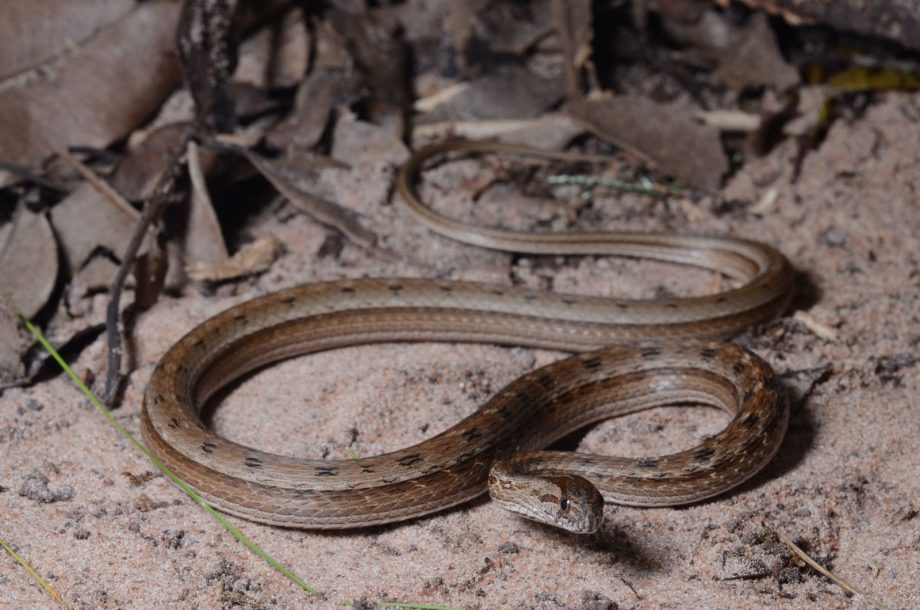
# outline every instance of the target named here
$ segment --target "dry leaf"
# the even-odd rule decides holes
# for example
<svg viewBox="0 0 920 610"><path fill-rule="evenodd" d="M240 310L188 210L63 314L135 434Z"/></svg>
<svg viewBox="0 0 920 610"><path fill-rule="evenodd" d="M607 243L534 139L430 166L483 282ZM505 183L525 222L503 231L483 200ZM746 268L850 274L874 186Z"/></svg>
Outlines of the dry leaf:
<svg viewBox="0 0 920 610"><path fill-rule="evenodd" d="M267 159L253 152L242 149L234 149L247 158L260 173L283 195L294 205L311 216L319 222L339 230L357 244L367 248L373 247L377 240L376 234L361 225L357 214L341 206L326 199L315 192L316 186L314 177L318 162L329 166L329 160L321 161L302 159Z"/></svg>
<svg viewBox="0 0 920 610"><path fill-rule="evenodd" d="M770 86L783 90L796 85L799 81L798 71L786 62L781 53L775 36L766 16L762 14L753 14L743 26L735 25L721 13L711 10L703 13L700 18L689 22L678 19L664 19L662 23L667 32L680 43L688 46L717 65L712 72L714 78L739 90L747 87Z"/></svg>
<svg viewBox="0 0 920 610"><path fill-rule="evenodd" d="M236 253L225 261L218 263L194 262L186 265L185 270L189 277L197 281L220 282L234 279L266 271L284 250L284 246L278 239L271 235L266 235L244 246Z"/></svg>
<svg viewBox="0 0 920 610"><path fill-rule="evenodd" d="M898 0L876 0L869 2L862 0L807 1L797 0L741 0L752 8L780 15L789 23L795 26L806 24L821 23L838 30L853 31L897 41L906 47L920 51L920 16L915 2ZM730 4L730 0L717 0L718 4L725 6Z"/></svg>
<svg viewBox="0 0 920 610"><path fill-rule="evenodd" d="M23 87L0 92L0 160L33 167L54 151L76 144L101 148L126 135L153 112L180 80L179 65L173 50L178 4L163 2L145 2L94 37L61 65L60 71L46 80L36 80ZM9 174L0 171L0 186L13 180Z"/></svg>
<svg viewBox="0 0 920 610"><path fill-rule="evenodd" d="M470 81L466 87L426 114L418 117L418 124L424 124L451 121L482 119L522 119L535 117L554 105L562 98L562 80L558 78L544 78L530 72L525 68L518 66L502 66L494 72Z"/></svg>
<svg viewBox="0 0 920 610"><path fill-rule="evenodd" d="M722 149L719 130L698 124L692 118L694 109L682 104L658 104L647 98L631 95L595 100L575 101L565 105L565 110L598 136L660 167L662 171L693 187L710 192L718 191L722 176L728 171L728 162Z"/></svg>
<svg viewBox="0 0 920 610"><path fill-rule="evenodd" d="M54 289L58 272L58 259L55 238L50 226L44 215L31 212L23 204L17 212L13 221L12 231L0 253L0 296L8 307L19 312L27 318L35 316L46 304Z"/></svg>
<svg viewBox="0 0 920 610"><path fill-rule="evenodd" d="M188 123L170 123L151 130L135 143L118 164L109 178L109 183L125 198L131 201L142 201L150 197L157 183L166 169L170 152L185 138L184 134L190 128Z"/></svg>
<svg viewBox="0 0 920 610"><path fill-rule="evenodd" d="M263 28L240 45L238 65L233 78L235 82L246 83L264 89L293 87L300 83L307 71L310 54L310 43L302 12L299 8L286 12L283 18Z"/></svg>
<svg viewBox="0 0 920 610"><path fill-rule="evenodd" d="M198 146L190 140L187 154L189 171L192 187L187 220L182 238L181 245L185 259L202 263L221 264L229 258L220 225L207 189Z"/></svg>
<svg viewBox="0 0 920 610"><path fill-rule="evenodd" d="M303 82L298 89L294 111L271 130L267 136L268 143L275 148L291 151L296 149L309 150L313 148L319 143L325 132L334 108L348 106L358 98L360 82L355 75L344 70L323 68L315 70Z"/></svg>
<svg viewBox="0 0 920 610"><path fill-rule="evenodd" d="M98 32L121 18L135 6L134 0L82 0L78 3L71 0L4 0L0 13L0 79L31 69L73 49L82 44Z"/></svg>
<svg viewBox="0 0 920 610"><path fill-rule="evenodd" d="M140 213L129 205L115 202L99 193L93 185L84 182L51 210L51 221L60 240L65 257L73 270L81 267L96 247L103 247L117 257L122 256L140 218ZM141 246L139 255L145 254L155 233L150 229L147 238Z"/></svg>

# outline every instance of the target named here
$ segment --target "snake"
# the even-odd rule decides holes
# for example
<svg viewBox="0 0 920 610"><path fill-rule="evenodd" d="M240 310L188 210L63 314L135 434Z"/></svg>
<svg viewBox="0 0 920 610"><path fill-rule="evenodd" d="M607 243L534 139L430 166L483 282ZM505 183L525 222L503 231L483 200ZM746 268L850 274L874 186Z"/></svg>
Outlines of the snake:
<svg viewBox="0 0 920 610"><path fill-rule="evenodd" d="M733 282L726 290L710 295L652 299L628 299L549 292L521 286L424 278L363 278L316 282L277 291L234 306L202 322L170 347L155 366L145 390L140 426L145 444L163 463L215 507L227 513L270 525L320 530L361 528L409 520L464 504L488 491L494 503L516 514L575 533L591 533L602 527L605 503L649 507L691 505L734 488L762 469L777 454L790 418L787 398L773 369L757 355L723 340L780 316L790 303L794 274L788 260L772 246L741 238L642 233L527 233L465 224L424 204L417 188L427 161L438 155L492 153L553 161L599 161L597 157L496 142L452 140L417 149L397 172L397 190L408 214L435 232L477 246L534 255L607 255L665 261L716 271ZM269 453L224 439L204 423L201 411L218 392L242 377L282 359L344 347L376 343L428 341L493 344L559 350L572 354L521 376L485 402L476 412L443 432L410 447L375 456L352 459L310 459ZM725 410L731 417L726 427L688 450L652 457L616 457L546 449L562 438L599 421L658 406L701 405Z"/></svg>

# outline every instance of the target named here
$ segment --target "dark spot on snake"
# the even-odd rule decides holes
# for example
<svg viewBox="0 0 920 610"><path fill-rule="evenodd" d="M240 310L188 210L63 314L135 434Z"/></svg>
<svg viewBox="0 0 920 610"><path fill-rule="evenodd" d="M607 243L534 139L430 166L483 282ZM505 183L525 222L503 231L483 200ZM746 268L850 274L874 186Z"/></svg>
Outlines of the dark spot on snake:
<svg viewBox="0 0 920 610"><path fill-rule="evenodd" d="M498 413L504 420L509 421L513 418L513 413L507 406L503 406L499 408Z"/></svg>
<svg viewBox="0 0 920 610"><path fill-rule="evenodd" d="M161 394L155 394L152 399L152 401L154 405L158 405L162 404L165 400L164 396Z"/></svg>
<svg viewBox="0 0 920 610"><path fill-rule="evenodd" d="M199 339L195 341L193 345L197 348L201 349L199 348L205 347L206 343L203 339Z"/></svg>
<svg viewBox="0 0 920 610"><path fill-rule="evenodd" d="M179 425L179 421L175 418L174 417L169 419L168 426L173 429L178 429Z"/></svg>
<svg viewBox="0 0 920 610"><path fill-rule="evenodd" d="M250 468L261 468L263 464L261 460L255 457L249 457L244 460L244 464Z"/></svg>
<svg viewBox="0 0 920 610"><path fill-rule="evenodd" d="M490 291L493 295L502 296L505 294L504 291L503 291L499 289L493 289Z"/></svg>
<svg viewBox="0 0 920 610"><path fill-rule="evenodd" d="M328 467L316 467L316 476L322 477L333 476L337 476L337 472L338 468L333 466Z"/></svg>
<svg viewBox="0 0 920 610"><path fill-rule="evenodd" d="M179 373L184 375L188 372L188 368L183 364L180 364L175 367L175 371Z"/></svg>
<svg viewBox="0 0 920 610"><path fill-rule="evenodd" d="M453 290L453 286L449 285L440 285L439 287L442 291L446 292L450 292Z"/></svg>
<svg viewBox="0 0 920 610"><path fill-rule="evenodd" d="M525 294L523 298L527 301L529 302L537 299L537 295L531 294L533 293L527 293L529 294Z"/></svg>
<svg viewBox="0 0 920 610"><path fill-rule="evenodd" d="M214 450L215 448L216 450L216 444L208 442L206 442L201 445L201 450L207 454L212 454Z"/></svg>
<svg viewBox="0 0 920 610"><path fill-rule="evenodd" d="M751 429L755 428L759 422L759 417L755 414L751 413L745 417L742 423L746 428Z"/></svg>
<svg viewBox="0 0 920 610"><path fill-rule="evenodd" d="M233 320L239 321L243 321L247 319L247 315L244 313L239 313L233 316Z"/></svg>
<svg viewBox="0 0 920 610"><path fill-rule="evenodd" d="M658 463L657 459L651 458L636 458L636 465L641 468L658 468Z"/></svg>
<svg viewBox="0 0 920 610"><path fill-rule="evenodd" d="M746 404L747 403L752 399L753 395L753 391L750 389L746 389L742 397L742 404Z"/></svg>
<svg viewBox="0 0 920 610"><path fill-rule="evenodd" d="M554 380L551 375L546 374L542 374L537 380L540 386L547 390L553 388L555 384Z"/></svg>
<svg viewBox="0 0 920 610"><path fill-rule="evenodd" d="M577 300L573 298L569 297L562 297L561 300L564 304L568 305L572 305L578 302L577 301Z"/></svg>
<svg viewBox="0 0 920 610"><path fill-rule="evenodd" d="M658 479L658 480L667 478L669 476L667 472L662 471L662 472L655 473L651 478Z"/></svg>
<svg viewBox="0 0 920 610"><path fill-rule="evenodd" d="M582 360L582 364L584 368L591 370L599 368L602 365L600 357L590 357Z"/></svg>
<svg viewBox="0 0 920 610"><path fill-rule="evenodd" d="M723 297L718 297L715 302L720 304L723 303L727 301L727 297L721 296Z"/></svg>
<svg viewBox="0 0 920 610"><path fill-rule="evenodd" d="M397 293L404 289L403 285L399 284L392 284L394 285L389 285L388 288L391 292Z"/></svg>
<svg viewBox="0 0 920 610"><path fill-rule="evenodd" d="M471 429L466 431L461 435L469 442L473 442L482 437L482 433L475 427Z"/></svg>
<svg viewBox="0 0 920 610"><path fill-rule="evenodd" d="M705 448L697 450L693 455L693 458L698 461L705 461L713 457L716 451L712 448Z"/></svg>
<svg viewBox="0 0 920 610"><path fill-rule="evenodd" d="M642 358L652 358L661 354L661 349L657 347L653 347L649 348L641 349L640 354Z"/></svg>
<svg viewBox="0 0 920 610"><path fill-rule="evenodd" d="M622 309L626 309L630 306L626 303L622 302L617 302L616 301L615 306Z"/></svg>
<svg viewBox="0 0 920 610"><path fill-rule="evenodd" d="M375 472L373 469L372 465L360 464L363 473L372 474Z"/></svg>
<svg viewBox="0 0 920 610"><path fill-rule="evenodd" d="M529 407L532 403L534 401L532 396L526 392L520 391L515 394L518 403L523 407Z"/></svg>
<svg viewBox="0 0 920 610"><path fill-rule="evenodd" d="M774 391L779 389L780 386L779 381L776 376L769 376L763 383L763 387L768 390Z"/></svg>
<svg viewBox="0 0 920 610"><path fill-rule="evenodd" d="M700 352L700 356L704 359L710 359L714 358L717 354L716 350L712 348L705 348Z"/></svg>
<svg viewBox="0 0 920 610"><path fill-rule="evenodd" d="M678 304L677 303L669 302L667 304L666 302L666 307L670 309L676 309L678 308Z"/></svg>
<svg viewBox="0 0 920 610"><path fill-rule="evenodd" d="M407 467L415 464L423 460L420 454L411 454L413 455L404 456L398 460L399 465Z"/></svg>
<svg viewBox="0 0 920 610"><path fill-rule="evenodd" d="M589 466L596 465L597 462L594 459L585 457L586 458L581 458L578 460L579 464L586 466Z"/></svg>
<svg viewBox="0 0 920 610"><path fill-rule="evenodd" d="M355 291L354 287L348 286L344 286L346 287L342 287L340 291L343 293L354 293Z"/></svg>
<svg viewBox="0 0 920 610"><path fill-rule="evenodd" d="M296 301L296 297L290 296L282 298L280 302L283 304L289 305L293 305Z"/></svg>
<svg viewBox="0 0 920 610"><path fill-rule="evenodd" d="M738 361L738 362L733 363L732 368L735 373L740 375L744 372L745 368L744 364L742 362Z"/></svg>

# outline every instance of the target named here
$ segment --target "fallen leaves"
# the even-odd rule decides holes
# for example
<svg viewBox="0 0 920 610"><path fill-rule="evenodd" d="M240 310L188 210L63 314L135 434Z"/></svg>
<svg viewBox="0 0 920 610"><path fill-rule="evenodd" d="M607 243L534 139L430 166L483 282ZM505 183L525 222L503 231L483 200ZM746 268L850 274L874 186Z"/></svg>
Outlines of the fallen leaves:
<svg viewBox="0 0 920 610"><path fill-rule="evenodd" d="M658 167L662 171L695 188L712 192L720 187L722 176L728 171L728 161L723 152L718 130L698 123L692 118L693 110L688 104L658 104L646 98L632 95L571 102L566 106L566 111L602 139L609 141Z"/></svg>
<svg viewBox="0 0 920 610"><path fill-rule="evenodd" d="M154 111L180 80L179 66L172 48L178 6L174 3L148 2L139 5L123 18L106 27L62 63L57 72L46 79L37 79L21 87L0 91L0 160L33 167L53 152L72 145L103 147L126 135ZM12 177L0 174L0 185L11 182Z"/></svg>
<svg viewBox="0 0 920 610"><path fill-rule="evenodd" d="M30 318L38 313L46 303L55 287L58 271L57 246L50 226L44 214L33 212L24 206L20 206L12 223L12 229L5 244L0 244L0 295L5 306Z"/></svg>

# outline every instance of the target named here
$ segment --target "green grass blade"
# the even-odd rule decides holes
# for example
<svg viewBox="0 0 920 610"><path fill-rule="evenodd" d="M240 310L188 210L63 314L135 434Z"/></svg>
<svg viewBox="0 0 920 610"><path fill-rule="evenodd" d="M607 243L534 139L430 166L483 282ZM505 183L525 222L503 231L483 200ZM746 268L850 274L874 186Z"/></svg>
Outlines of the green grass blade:
<svg viewBox="0 0 920 610"><path fill-rule="evenodd" d="M0 539L0 544L13 559L21 565L31 576L35 580L39 583L52 598L64 607L69 609L69 607L53 587L26 561L9 546L4 540Z"/></svg>
<svg viewBox="0 0 920 610"><path fill-rule="evenodd" d="M138 449L166 476L224 527L232 535L253 553L263 560L297 586L314 595L317 591L272 557L230 523L187 484L171 471L151 452L132 435L111 413L107 408L83 382L38 329L25 318L20 316L21 321L27 329L40 343L96 408L114 427Z"/></svg>

